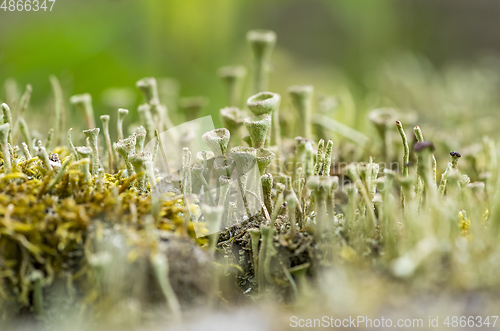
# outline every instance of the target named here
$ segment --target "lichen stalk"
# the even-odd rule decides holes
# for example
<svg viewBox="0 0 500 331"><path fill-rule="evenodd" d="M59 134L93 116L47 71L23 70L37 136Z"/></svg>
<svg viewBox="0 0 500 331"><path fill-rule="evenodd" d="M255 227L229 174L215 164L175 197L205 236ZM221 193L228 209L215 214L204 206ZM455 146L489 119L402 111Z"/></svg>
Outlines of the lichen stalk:
<svg viewBox="0 0 500 331"><path fill-rule="evenodd" d="M149 104L151 104L151 103L159 100L157 82L155 78L153 77L147 77L137 81L136 86L141 92L143 96L145 101Z"/></svg>
<svg viewBox="0 0 500 331"><path fill-rule="evenodd" d="M25 156L26 160L30 160L32 158L30 150L28 146L25 142L22 142L23 151Z"/></svg>
<svg viewBox="0 0 500 331"><path fill-rule="evenodd" d="M66 158L66 159L63 163L56 176L51 182L48 186L46 190L48 192L50 192L56 185L60 183L65 173L65 171L67 167L72 160L72 156L70 156Z"/></svg>
<svg viewBox="0 0 500 331"><path fill-rule="evenodd" d="M218 75L221 79L226 89L227 93L228 102L229 106L236 107L240 105L241 98L243 85L244 80L247 74L247 69L243 66L229 66L220 68L217 72Z"/></svg>
<svg viewBox="0 0 500 331"><path fill-rule="evenodd" d="M327 143L324 160L324 164L322 174L324 176L330 176L331 165L332 163L333 143L330 139Z"/></svg>
<svg viewBox="0 0 500 331"><path fill-rule="evenodd" d="M248 234L249 233L251 238L252 256L253 265L254 269L254 273L255 275L259 275L259 269L258 271L259 266L258 263L259 251L259 247L261 235L261 230L256 228L253 228L248 230Z"/></svg>
<svg viewBox="0 0 500 331"><path fill-rule="evenodd" d="M110 116L108 115L103 115L100 117L103 127L103 131L105 139L106 146L108 157L108 173L113 173L114 171L114 156L109 130L109 126Z"/></svg>
<svg viewBox="0 0 500 331"><path fill-rule="evenodd" d="M135 154L129 155L128 159L134 168L134 170L137 175L137 189L139 195L145 194L147 190L146 165L146 161L151 161L151 154L148 152L141 152Z"/></svg>
<svg viewBox="0 0 500 331"><path fill-rule="evenodd" d="M11 131L12 121L12 116L10 108L6 103L2 103L0 106L1 110L2 110L3 120L3 124L9 124L7 135L8 143L12 144L12 135Z"/></svg>
<svg viewBox="0 0 500 331"><path fill-rule="evenodd" d="M31 84L27 84L25 90L25 91L21 97L19 104L19 115L22 116L23 116L25 112L28 108L31 100L32 91L32 87Z"/></svg>
<svg viewBox="0 0 500 331"><path fill-rule="evenodd" d="M191 171L190 172L191 153L187 147L183 148L183 157L182 178L182 186L183 194L191 194L192 192Z"/></svg>
<svg viewBox="0 0 500 331"><path fill-rule="evenodd" d="M228 202L227 196L230 190L232 182L232 179L228 177L224 176L220 176L219 179L219 188L218 205L225 206L227 205L227 200Z"/></svg>
<svg viewBox="0 0 500 331"><path fill-rule="evenodd" d="M335 214L335 192L337 191L339 184L339 178L337 177L328 177L327 198L326 205L327 203L327 212L329 216L329 217L333 217Z"/></svg>
<svg viewBox="0 0 500 331"><path fill-rule="evenodd" d="M92 149L92 176L96 176L98 174L98 170L101 166L100 165L99 159L98 140L100 130L99 128L96 128L92 129L84 130L83 132L89 140L90 146Z"/></svg>
<svg viewBox="0 0 500 331"><path fill-rule="evenodd" d="M45 168L50 172L54 169L53 168L50 162L50 160L47 152L45 147L41 146L39 146L38 150L36 155L40 158L43 163Z"/></svg>
<svg viewBox="0 0 500 331"><path fill-rule="evenodd" d="M453 151L449 153L452 158L451 162L449 162L445 171L442 175L441 178L440 184L438 188L438 192L441 196L445 194L449 175L450 175L453 170L457 170L457 166L458 160L461 156L461 154Z"/></svg>
<svg viewBox="0 0 500 331"><path fill-rule="evenodd" d="M286 198L287 203L288 211L290 226L290 232L289 236L292 240L295 236L296 232L296 221L295 214L297 206L297 197L293 194L288 194Z"/></svg>
<svg viewBox="0 0 500 331"><path fill-rule="evenodd" d="M293 105L297 112L300 119L299 124L299 135L306 138L312 138L311 129L312 108L313 92L314 91L313 86L309 85L305 85L303 86L293 86L288 89L289 94Z"/></svg>
<svg viewBox="0 0 500 331"><path fill-rule="evenodd" d="M147 136L148 140L152 139L154 132L155 128L155 124L152 117L151 110L151 106L148 104L143 104L138 107L138 110L140 121L145 128L147 132Z"/></svg>
<svg viewBox="0 0 500 331"><path fill-rule="evenodd" d="M9 150L8 145L8 140L10 132L10 125L9 123L5 123L0 125L0 146L2 154L4 172L6 173L10 173L12 165L11 164L11 159Z"/></svg>
<svg viewBox="0 0 500 331"><path fill-rule="evenodd" d="M85 146L85 147L81 146L83 147L75 147L75 149L78 155L79 160L81 161L80 168L81 171L84 175L84 183L87 184L90 180L90 157L92 153L93 152L91 148Z"/></svg>
<svg viewBox="0 0 500 331"><path fill-rule="evenodd" d="M230 145L235 146L241 143L241 134L240 129L243 124L243 117L244 115L242 111L236 107L227 107L220 110L220 116L223 126L229 130L231 139L230 140Z"/></svg>
<svg viewBox="0 0 500 331"><path fill-rule="evenodd" d="M271 116L267 114L263 114L258 116L245 119L244 123L249 133L252 143L252 148L260 148L264 147L265 140L268 132L271 125Z"/></svg>
<svg viewBox="0 0 500 331"><path fill-rule="evenodd" d="M432 156L431 151L435 149L431 142L423 141L415 144L414 149L417 154L417 158L418 162L417 172L423 182L424 193L428 197L429 201L434 201L436 193L436 185L432 178Z"/></svg>
<svg viewBox="0 0 500 331"><path fill-rule="evenodd" d="M409 153L409 147L406 135L402 124L400 121L396 121L396 125L399 133L401 137L403 146L403 157L402 172L402 176L407 177L408 175Z"/></svg>
<svg viewBox="0 0 500 331"><path fill-rule="evenodd" d="M31 133L30 132L27 124L24 118L19 118L19 122L18 120L19 125L19 129L21 133L24 142L25 142L28 144L32 141ZM31 151L33 150L29 149L31 153ZM29 147L27 144L28 148L30 148Z"/></svg>
<svg viewBox="0 0 500 331"><path fill-rule="evenodd" d="M203 170L204 170L203 164L197 163L191 167L192 171L191 172L195 174L198 179L201 183L204 188L204 197L208 197L211 206L215 206L216 205L215 200L210 190L208 183L203 174Z"/></svg>
<svg viewBox="0 0 500 331"><path fill-rule="evenodd" d="M133 165L129 162L128 157L131 154L135 153L135 136L133 135L125 139L121 140L114 144L115 150L121 155L125 162L127 170L128 176L130 176L134 174Z"/></svg>
<svg viewBox="0 0 500 331"><path fill-rule="evenodd" d="M63 140L65 117L65 112L63 96L62 88L59 81L56 76L52 75L49 78L53 92L54 96L54 127L56 136L55 143L57 145L61 144Z"/></svg>
<svg viewBox="0 0 500 331"><path fill-rule="evenodd" d="M207 106L209 102L208 98L201 96L196 96L194 97L187 97L180 99L179 104L180 109L184 113L186 121L190 121L194 120L199 117L202 110Z"/></svg>
<svg viewBox="0 0 500 331"><path fill-rule="evenodd" d="M268 172L267 174L263 174L261 177L261 182L263 191L264 205L265 205L269 215L272 215L273 211L272 198L273 176L269 173Z"/></svg>
<svg viewBox="0 0 500 331"><path fill-rule="evenodd" d="M78 154L72 141L71 134L71 133L73 129L71 127L68 131L67 135L67 139L68 145L75 158L75 160L79 161L79 154Z"/></svg>
<svg viewBox="0 0 500 331"><path fill-rule="evenodd" d="M86 93L87 94L75 95L70 98L71 104L77 109L84 114L84 115L88 130L96 127L94 116L94 113L92 105L92 99L90 94Z"/></svg>
<svg viewBox="0 0 500 331"><path fill-rule="evenodd" d="M119 108L121 109L118 109L117 129L117 134L118 140L123 140L124 138L123 127L123 123L124 119L129 112L127 109Z"/></svg>
<svg viewBox="0 0 500 331"><path fill-rule="evenodd" d="M254 60L253 73L253 88L254 94L268 89L268 84L270 65L270 57L276 43L276 35L273 31L263 30L252 30L247 33L247 39L250 45Z"/></svg>

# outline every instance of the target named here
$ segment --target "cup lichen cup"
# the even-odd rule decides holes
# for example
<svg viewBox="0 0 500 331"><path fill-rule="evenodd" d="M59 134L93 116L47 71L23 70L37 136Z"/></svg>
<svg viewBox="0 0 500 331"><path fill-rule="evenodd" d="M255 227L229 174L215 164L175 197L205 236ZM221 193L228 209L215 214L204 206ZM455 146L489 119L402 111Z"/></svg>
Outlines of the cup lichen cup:
<svg viewBox="0 0 500 331"><path fill-rule="evenodd" d="M250 147L236 146L231 149L231 156L234 160L236 164L236 168L238 172L238 183L244 206L247 213L250 217L250 212L248 204L246 197L246 193L248 176L249 172L252 170L256 163L256 150Z"/></svg>
<svg viewBox="0 0 500 331"><path fill-rule="evenodd" d="M279 108L281 101L281 96L278 94L270 92L262 92L257 94L250 97L247 101L247 107L254 115L258 115L267 114L271 115L272 120L272 124L270 137L271 139L270 144L276 146L281 147L281 136L280 127L279 112Z"/></svg>
<svg viewBox="0 0 500 331"><path fill-rule="evenodd" d="M240 175L245 175L255 166L256 160L256 149L251 147L237 146L231 149L231 156L234 160L236 164L236 167Z"/></svg>
<svg viewBox="0 0 500 331"><path fill-rule="evenodd" d="M132 164L129 162L128 157L131 154L135 153L136 138L135 135L133 135L129 137L118 141L118 142L114 144L115 150L121 155L125 162L127 170L128 176L130 176L135 173L134 172Z"/></svg>
<svg viewBox="0 0 500 331"><path fill-rule="evenodd" d="M265 173L267 168L272 161L274 159L275 155L273 152L268 149L264 148L258 148L256 151L256 155L257 163L261 177Z"/></svg>
<svg viewBox="0 0 500 331"><path fill-rule="evenodd" d="M233 158L229 157L224 158L223 156L219 156L214 158L214 168L218 175L221 176L225 176L230 177L232 174L236 166L236 164Z"/></svg>
<svg viewBox="0 0 500 331"><path fill-rule="evenodd" d="M129 112L127 109L119 108L118 111L117 130L118 141L124 139L123 128L123 123L124 119Z"/></svg>
<svg viewBox="0 0 500 331"><path fill-rule="evenodd" d="M146 193L147 188L146 167L146 162L152 160L151 153L146 151L138 153L129 155L128 159L134 168L135 173L137 173L137 184L138 194L142 194Z"/></svg>
<svg viewBox="0 0 500 331"><path fill-rule="evenodd" d="M153 137L155 128L155 124L151 113L151 106L148 104L143 104L138 107L138 110L140 121L146 130L148 140L151 140Z"/></svg>
<svg viewBox="0 0 500 331"><path fill-rule="evenodd" d="M250 111L256 116L266 114L270 114L277 109L279 105L281 100L280 95L275 93L269 92L261 92L248 98L247 102L247 106Z"/></svg>
<svg viewBox="0 0 500 331"><path fill-rule="evenodd" d="M211 149L215 156L220 156L225 155L228 145L230 138L230 133L228 129L224 128L215 129L205 133L202 136L203 142Z"/></svg>
<svg viewBox="0 0 500 331"><path fill-rule="evenodd" d="M155 101L159 100L158 93L157 80L153 77L145 77L136 82L136 86L141 92L145 100L148 104L150 104Z"/></svg>
<svg viewBox="0 0 500 331"><path fill-rule="evenodd" d="M395 122L397 118L397 113L394 109L390 108L378 108L380 109L375 109L369 112L368 116L369 120L373 123L382 141L382 154L385 160L391 155L390 145L391 143L387 134L387 128Z"/></svg>
<svg viewBox="0 0 500 331"><path fill-rule="evenodd" d="M299 86L292 86L288 88L289 95L293 105L297 111L299 118L299 135L306 138L312 138L311 129L312 109L312 105L313 95L314 89L312 85L303 85Z"/></svg>
<svg viewBox="0 0 500 331"><path fill-rule="evenodd" d="M247 39L250 45L254 60L253 86L253 90L255 93L263 91L267 89L270 66L270 57L276 43L276 34L274 31L266 30L252 30L247 33Z"/></svg>
<svg viewBox="0 0 500 331"><path fill-rule="evenodd" d="M253 148L259 148L264 147L265 142L269 129L271 125L271 116L267 114L261 115L245 119L245 125L249 133L251 140Z"/></svg>
<svg viewBox="0 0 500 331"><path fill-rule="evenodd" d="M218 69L217 73L223 82L227 91L229 106L237 106L240 104L242 92L243 84L245 78L247 74L247 69L243 66L228 66Z"/></svg>
<svg viewBox="0 0 500 331"><path fill-rule="evenodd" d="M211 194L209 185L203 174L204 168L203 164L201 163L196 163L192 165L191 169L192 173L194 173L197 178L201 183L203 185L204 191L204 196L207 197L210 202L210 205L213 206L216 204L212 194Z"/></svg>
<svg viewBox="0 0 500 331"><path fill-rule="evenodd" d="M186 121L190 121L194 120L199 117L200 112L207 106L209 101L207 97L201 96L196 96L194 97L187 97L179 99L179 106L180 110L184 113Z"/></svg>
<svg viewBox="0 0 500 331"><path fill-rule="evenodd" d="M80 168L80 169L84 175L84 183L88 183L90 179L90 158L93 152L91 148L86 146L78 146L80 147L75 147L76 153L78 154L78 158L82 161Z"/></svg>
<svg viewBox="0 0 500 331"><path fill-rule="evenodd" d="M135 129L134 134L136 138L136 142L135 149L136 153L139 153L143 151L144 150L144 146L147 134L147 133L146 129L142 126L140 126Z"/></svg>
<svg viewBox="0 0 500 331"><path fill-rule="evenodd" d="M108 172L113 174L114 170L114 154L112 148L111 140L109 130L109 126L110 116L108 115L102 115L100 117L103 127L104 134L107 152L108 154Z"/></svg>

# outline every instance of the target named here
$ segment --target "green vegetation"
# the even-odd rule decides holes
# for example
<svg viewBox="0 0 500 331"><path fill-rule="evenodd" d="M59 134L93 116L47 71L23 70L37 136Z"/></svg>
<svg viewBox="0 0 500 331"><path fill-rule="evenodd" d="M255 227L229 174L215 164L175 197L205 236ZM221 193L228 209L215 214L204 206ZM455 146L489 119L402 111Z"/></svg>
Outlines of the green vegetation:
<svg viewBox="0 0 500 331"><path fill-rule="evenodd" d="M228 93L228 107L219 111L225 127L204 133L202 139L211 150L192 157L190 149L184 147L182 170L162 199L153 198L153 189L168 175L154 168L154 160L170 148L161 144L158 134L173 125L166 104L172 101L160 99L156 78L145 78L136 83L144 99L137 111L140 122L125 128L127 109L117 109L117 139L112 139L109 130L110 115L101 115L102 131L96 127L90 94L71 96L70 103L79 110L88 128L82 132L87 144L74 147L70 128L65 146L64 104L57 79L51 77L55 96L54 112L56 120L44 142L28 130L29 117L23 113L29 103L31 87L12 110L2 103L0 197L0 318L7 322L25 315L47 325L65 320L133 327L145 321L165 318L181 321L187 312L200 307L219 309L235 304L275 304L283 310L310 312L324 299L349 300L349 294L333 291L327 275L340 269L364 286L363 276L371 273L372 289L365 289L366 297L381 299L404 288L408 296L440 290L461 294L488 290L492 296L498 287L500 219L500 169L495 142L487 137L464 153L442 151L452 137L433 134L434 143L425 140L421 129L416 125L412 136L403 129L416 123L409 114L390 108L373 109L365 118L373 125L362 133L334 119L332 108L316 101L312 85L289 87L289 98L296 115L280 112L282 96L267 91L270 60L277 36L271 31L250 31L247 36L255 60L251 75L255 94L247 99L247 109L239 109L242 83L247 70L238 66L219 70ZM247 180L248 171L257 163L263 196L259 213L251 214L246 196L258 192ZM187 121L196 119L209 102L204 96L179 99L179 109ZM227 200L235 171L242 200L240 206ZM212 235L223 220L235 225ZM204 229L198 211L216 228ZM143 147L152 138L156 143L153 154ZM218 188L214 196L209 189L214 182ZM337 273L333 282L347 282ZM453 134L463 134L456 127Z"/></svg>

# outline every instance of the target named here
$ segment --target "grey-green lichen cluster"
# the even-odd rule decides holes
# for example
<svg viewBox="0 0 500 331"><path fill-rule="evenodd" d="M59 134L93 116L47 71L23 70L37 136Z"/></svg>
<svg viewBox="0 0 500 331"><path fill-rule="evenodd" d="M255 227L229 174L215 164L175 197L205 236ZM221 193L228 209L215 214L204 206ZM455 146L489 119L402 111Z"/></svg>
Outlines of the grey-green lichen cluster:
<svg viewBox="0 0 500 331"><path fill-rule="evenodd" d="M57 287L65 283L63 296L71 298L71 306L82 315L89 314L99 320L122 312L141 319L150 310L179 320L187 310L200 303L218 307L226 302L269 299L300 304L328 289L318 275L339 264L359 271L376 271L381 283L396 279L406 284L409 291L430 291L444 284L453 291L496 289L498 266L500 225L499 168L495 142L486 137L462 167L459 152L450 152L451 160L425 138L417 125L411 139L406 133L402 114L391 108L377 108L367 115L374 139L367 139L364 135L335 121L312 121L327 115L324 104L316 102L313 86L290 86L287 97L267 91L272 51L277 39L272 31L250 31L247 36L253 54L252 91L241 109L244 81L247 71L243 66L223 67L218 72L227 90L227 107L219 110L223 127L204 133L201 138L210 150L193 155L187 147L183 149L181 173L163 201L151 197L154 185L168 175L155 168L154 161L170 148L162 145L158 134L173 126L166 106L170 101L160 99L155 78L143 78L137 84L145 102L136 109L140 123L131 131L124 126L129 110L117 109L116 138L109 133L110 115L101 115L102 129L96 127L90 94L71 96L70 103L83 114L87 128L82 132L86 139L73 142L71 129L65 133L63 96L57 79L52 77L57 117L46 141L35 138L23 116L29 105L30 86L14 111L4 102L0 127L1 166L0 185L0 318L8 319L26 312L48 319ZM209 101L203 97L180 98L178 107L187 122L196 119ZM262 194L258 213L251 213L247 195L258 196L254 183L248 183L248 172L257 165ZM280 116L283 98L296 111L296 128L287 126L287 132L281 133L286 116ZM195 239L195 227L202 227L194 211L200 209L213 234ZM234 179L242 199L235 204L228 199ZM145 142L155 138L154 153L145 150ZM212 168L216 173L217 192L211 192ZM220 230L222 220L236 225Z"/></svg>

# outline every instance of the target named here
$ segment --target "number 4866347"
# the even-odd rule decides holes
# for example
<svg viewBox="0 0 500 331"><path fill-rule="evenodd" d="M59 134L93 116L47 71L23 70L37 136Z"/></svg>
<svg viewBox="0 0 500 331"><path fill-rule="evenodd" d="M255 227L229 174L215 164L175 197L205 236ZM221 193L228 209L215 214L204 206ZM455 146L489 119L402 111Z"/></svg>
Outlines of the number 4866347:
<svg viewBox="0 0 500 331"><path fill-rule="evenodd" d="M0 8L6 11L37 11L41 10L45 11L49 10L51 12L56 0L4 0L1 5Z"/></svg>

